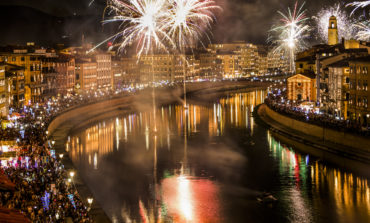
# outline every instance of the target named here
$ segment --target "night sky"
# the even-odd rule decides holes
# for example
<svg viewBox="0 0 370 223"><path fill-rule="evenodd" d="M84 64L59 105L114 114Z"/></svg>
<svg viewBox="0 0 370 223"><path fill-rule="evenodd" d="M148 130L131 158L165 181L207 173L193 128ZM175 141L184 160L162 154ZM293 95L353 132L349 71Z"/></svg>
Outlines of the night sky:
<svg viewBox="0 0 370 223"><path fill-rule="evenodd" d="M83 32L89 41L98 42L111 32L110 28L100 26L100 22L105 4L105 0L97 0L89 7L90 0L0 0L0 14L1 20L0 24L4 29L0 38L0 44L23 44L27 41L34 41L40 44L50 44L64 41L70 44L78 44ZM244 40L250 42L262 44L266 43L267 33L271 26L277 18L276 10L286 11L288 5L294 6L295 0L216 0L217 3L222 6L223 12L219 14L218 19L213 31L213 42L220 42L238 40ZM306 6L308 16L312 16L322 7L333 4L337 2L344 4L352 0L339 1L335 0L308 0ZM21 32L24 28L27 29Z"/></svg>

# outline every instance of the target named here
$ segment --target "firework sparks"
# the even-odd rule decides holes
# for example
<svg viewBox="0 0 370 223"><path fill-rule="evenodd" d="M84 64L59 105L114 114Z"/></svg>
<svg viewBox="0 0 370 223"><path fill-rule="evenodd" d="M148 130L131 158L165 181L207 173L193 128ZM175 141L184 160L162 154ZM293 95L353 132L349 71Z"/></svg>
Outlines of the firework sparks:
<svg viewBox="0 0 370 223"><path fill-rule="evenodd" d="M306 46L305 40L308 36L310 28L306 23L307 19L308 19L305 14L307 10L303 10L304 2L298 9L298 2L296 2L293 12L289 7L287 12L289 13L285 14L279 10L278 12L282 18L279 25L273 27L270 32L276 35L272 36L268 39L276 45L274 52L278 53L282 52L286 54L289 59L290 63L290 71L294 73L295 67L295 54L299 51L305 49L307 45Z"/></svg>
<svg viewBox="0 0 370 223"><path fill-rule="evenodd" d="M103 21L103 24L117 22L121 22L121 30L101 43L91 50L93 50L105 43L112 40L115 42L119 39L123 40L118 43L119 49L121 49L134 43L135 41L137 44L137 54L139 58L143 52L146 54L155 48L167 49L165 44L173 44L166 32L165 19L168 18L168 13L165 9L166 0L132 0L128 3L121 0L109 0L105 11L110 14L114 13L114 16Z"/></svg>
<svg viewBox="0 0 370 223"><path fill-rule="evenodd" d="M367 1L357 1L350 3L345 6L349 7L348 6L354 7L353 12L352 10L351 15L357 10L360 8L364 8L368 6L370 6L370 2L369 0Z"/></svg>
<svg viewBox="0 0 370 223"><path fill-rule="evenodd" d="M201 38L202 34L206 34L207 29L211 28L211 25L215 18L214 11L222 9L214 3L216 2L212 0L171 0L170 3L169 18L166 25L169 29L169 34L176 45L180 50L193 45Z"/></svg>
<svg viewBox="0 0 370 223"><path fill-rule="evenodd" d="M336 4L336 5L321 9L316 16L313 17L316 23L318 36L320 40L326 43L328 40L328 35L329 19L331 16L335 16L337 20L338 26L338 38L340 39L344 38L347 39L351 39L355 38L356 34L356 30L353 24L357 23L356 19L352 18L343 10L339 4Z"/></svg>
<svg viewBox="0 0 370 223"><path fill-rule="evenodd" d="M357 34L356 37L359 40L366 41L370 41L370 23L369 21L366 21L358 23L355 25L359 30Z"/></svg>

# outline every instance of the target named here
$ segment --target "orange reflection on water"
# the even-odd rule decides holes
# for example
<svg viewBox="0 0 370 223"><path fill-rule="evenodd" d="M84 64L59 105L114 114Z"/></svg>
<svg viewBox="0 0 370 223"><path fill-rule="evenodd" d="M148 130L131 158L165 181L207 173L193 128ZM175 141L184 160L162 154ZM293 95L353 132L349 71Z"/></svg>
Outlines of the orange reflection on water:
<svg viewBox="0 0 370 223"><path fill-rule="evenodd" d="M190 222L195 223L216 223L221 222L220 217L219 190L218 186L210 180L201 178L194 178L184 175L179 175L163 179L161 184L162 192L162 201L167 209L167 217L171 218L173 222L180 223Z"/></svg>

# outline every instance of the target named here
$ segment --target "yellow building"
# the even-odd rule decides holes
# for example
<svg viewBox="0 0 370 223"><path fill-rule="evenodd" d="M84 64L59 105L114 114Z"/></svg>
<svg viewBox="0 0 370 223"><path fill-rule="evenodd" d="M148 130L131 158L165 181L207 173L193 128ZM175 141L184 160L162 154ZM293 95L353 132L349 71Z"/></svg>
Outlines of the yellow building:
<svg viewBox="0 0 370 223"><path fill-rule="evenodd" d="M288 100L295 101L316 101L316 78L314 74L297 74L292 76L287 79L287 96Z"/></svg>
<svg viewBox="0 0 370 223"><path fill-rule="evenodd" d="M331 16L329 20L328 35L328 45L334 45L338 44L338 33L337 20L335 16Z"/></svg>
<svg viewBox="0 0 370 223"><path fill-rule="evenodd" d="M36 47L31 44L26 46L12 47L7 47L0 49L0 62L4 62L15 65L20 66L25 68L24 72L25 88L25 98L26 104L41 102L43 99L43 91L47 84L44 80L42 72L42 58L50 56L55 55L55 51Z"/></svg>
<svg viewBox="0 0 370 223"><path fill-rule="evenodd" d="M6 85L6 77L5 73L6 73L5 69L5 65L3 64L1 64L0 67L0 116L2 117L7 116L8 112L8 109L6 99L7 92Z"/></svg>
<svg viewBox="0 0 370 223"><path fill-rule="evenodd" d="M9 93L8 97L9 103L11 106L18 107L22 107L25 103L25 96L24 98L25 89L24 72L25 68L23 67L18 66L9 64L7 64L5 70L6 68L6 75L8 78L8 82L10 85Z"/></svg>
<svg viewBox="0 0 370 223"><path fill-rule="evenodd" d="M349 103L348 110L349 118L363 124L370 124L370 90L368 85L370 82L370 56L365 57L352 59L349 60L350 73L349 76L349 100L348 105Z"/></svg>

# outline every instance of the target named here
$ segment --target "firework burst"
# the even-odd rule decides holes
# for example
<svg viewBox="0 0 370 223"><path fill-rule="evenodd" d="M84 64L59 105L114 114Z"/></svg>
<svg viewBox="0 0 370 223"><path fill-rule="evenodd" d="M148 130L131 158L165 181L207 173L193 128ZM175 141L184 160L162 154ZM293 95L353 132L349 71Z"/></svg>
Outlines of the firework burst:
<svg viewBox="0 0 370 223"><path fill-rule="evenodd" d="M359 31L357 32L356 37L359 40L366 41L370 41L370 23L369 21L366 21L358 23L355 26L357 27Z"/></svg>
<svg viewBox="0 0 370 223"><path fill-rule="evenodd" d="M346 12L347 11L343 10L339 3L334 5L320 10L317 15L313 17L313 18L316 23L317 31L319 39L324 42L327 43L328 39L328 35L329 19L331 16L335 16L337 20L338 28L338 38L341 39L343 38L348 39L354 39L356 35L356 29L354 25L352 25L358 22L355 18L351 18Z"/></svg>
<svg viewBox="0 0 370 223"><path fill-rule="evenodd" d="M168 33L178 49L182 50L187 47L191 46L201 39L202 35L207 33L215 19L214 10L220 10L221 8L215 4L215 1L211 0L169 0L170 4L169 17L165 25L169 28Z"/></svg>
<svg viewBox="0 0 370 223"><path fill-rule="evenodd" d="M113 16L103 20L103 24L120 22L120 31L99 44L91 50L94 50L101 45L109 41L118 42L115 45L121 49L134 43L137 43L137 54L139 58L143 52L146 54L151 50L158 48L166 50L167 49L166 44L173 45L172 41L166 32L167 27L163 21L168 17L168 11L164 10L166 6L166 0L131 0L127 3L121 0L109 0L105 12L109 15L113 14Z"/></svg>
<svg viewBox="0 0 370 223"><path fill-rule="evenodd" d="M269 39L275 46L274 52L278 53L283 52L289 58L290 64L290 71L294 73L295 67L295 54L299 51L305 49L307 46L305 40L309 35L310 27L306 23L308 18L306 16L306 10L303 9L304 3L299 7L297 1L292 11L289 7L287 12L289 13L285 14L279 10L278 12L281 17L279 24L274 26L270 31L272 34Z"/></svg>

